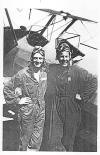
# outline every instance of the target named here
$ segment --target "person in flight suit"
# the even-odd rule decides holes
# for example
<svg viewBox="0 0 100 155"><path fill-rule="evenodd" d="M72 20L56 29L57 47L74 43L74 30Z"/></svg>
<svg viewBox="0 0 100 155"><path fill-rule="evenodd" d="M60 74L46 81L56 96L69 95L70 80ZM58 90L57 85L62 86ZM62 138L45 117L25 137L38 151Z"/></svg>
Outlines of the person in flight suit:
<svg viewBox="0 0 100 155"><path fill-rule="evenodd" d="M49 66L48 80L48 84L46 94L48 96L46 102L46 111L50 112L46 112L44 129L44 134L42 144L40 149L43 151L44 150L48 147L47 143L49 140L49 133L50 129L48 128L48 124L50 128L50 114L51 114L50 109L52 112L52 106L53 102L55 102L58 115L63 124L63 135L61 139L61 141L67 152L68 151L73 151L73 147L76 133L81 121L81 110L82 104L87 104L89 99L93 96L97 89L97 78L91 74L87 71L81 68L75 64L73 64L72 56L73 52L74 52L70 46L69 42L65 41L61 41L63 42L60 42L56 50L56 58L59 62L59 64L53 64Z"/></svg>
<svg viewBox="0 0 100 155"><path fill-rule="evenodd" d="M19 150L21 151L25 151L29 149L32 149L39 150L41 143L42 139L43 129L45 117L45 105L44 96L46 91L47 83L47 75L46 68L45 55L45 51L40 47L35 47L32 52L31 57L30 65L27 67L21 70L11 78L11 79L4 87L4 96L7 104L12 104L10 103L22 105L18 113L18 117L20 128L20 139Z"/></svg>

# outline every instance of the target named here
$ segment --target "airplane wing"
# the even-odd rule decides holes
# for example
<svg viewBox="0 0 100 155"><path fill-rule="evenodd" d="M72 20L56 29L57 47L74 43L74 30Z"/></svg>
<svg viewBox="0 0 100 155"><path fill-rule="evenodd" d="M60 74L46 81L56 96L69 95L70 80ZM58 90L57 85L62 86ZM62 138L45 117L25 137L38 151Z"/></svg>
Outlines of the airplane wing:
<svg viewBox="0 0 100 155"><path fill-rule="evenodd" d="M97 23L97 22L89 19L77 16L71 14L67 12L62 11L58 11L49 9L35 9L38 10L50 13L51 14L59 15L63 16L62 14L66 14L66 16L64 16L66 18L64 19L69 18L76 19L77 20L90 22Z"/></svg>
<svg viewBox="0 0 100 155"><path fill-rule="evenodd" d="M73 15L67 12L60 11L62 12L60 13L65 13L66 14L66 18L69 18L67 17L74 19L82 21L93 22L94 23L98 23L98 22L85 18Z"/></svg>
<svg viewBox="0 0 100 155"><path fill-rule="evenodd" d="M57 11L49 9L35 9L38 10L50 13L51 14L57 15L61 15L61 11Z"/></svg>

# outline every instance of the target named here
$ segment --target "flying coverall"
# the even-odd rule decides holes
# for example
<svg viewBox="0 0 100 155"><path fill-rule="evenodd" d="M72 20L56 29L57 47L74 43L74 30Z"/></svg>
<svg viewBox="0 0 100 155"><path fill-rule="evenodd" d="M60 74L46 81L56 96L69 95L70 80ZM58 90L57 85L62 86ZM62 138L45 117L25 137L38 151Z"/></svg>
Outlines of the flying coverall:
<svg viewBox="0 0 100 155"><path fill-rule="evenodd" d="M44 151L48 146L49 148L48 143L50 138L49 135L50 130L49 128L48 130L48 125L50 129L50 121L51 117L50 117L52 109L52 104L55 102L58 115L61 120L63 124L63 135L61 141L67 151L73 151L73 146L76 134L76 132L80 124L81 118L81 109L83 104L87 104L89 99L93 96L97 89L97 78L91 74L87 73L89 72L81 68L76 65L71 66L67 67L64 67L58 64L53 64L49 66L48 81L47 87L46 96L49 96L46 99L46 111L47 111L45 115L44 134L42 144L40 150ZM77 94L80 95L81 99L82 100L78 100L76 96ZM48 112L49 110L49 114Z"/></svg>
<svg viewBox="0 0 100 155"><path fill-rule="evenodd" d="M11 79L4 87L4 95L6 102L6 103L11 104L11 103L16 104L18 104L19 100L18 96L17 98L14 92L16 88L21 88L22 92L22 97L27 97L31 98L32 102L26 105L24 105L20 108L18 113L18 117L20 128L20 139L19 150L25 151L26 149L27 151L27 146L30 145L30 146L39 150L40 145L41 145L43 130L44 123L45 117L45 104L44 97L47 85L47 74L45 70L45 68L41 68L40 72L39 81L39 82L36 80L33 74L32 66L31 65L20 71L15 75L11 78Z"/></svg>

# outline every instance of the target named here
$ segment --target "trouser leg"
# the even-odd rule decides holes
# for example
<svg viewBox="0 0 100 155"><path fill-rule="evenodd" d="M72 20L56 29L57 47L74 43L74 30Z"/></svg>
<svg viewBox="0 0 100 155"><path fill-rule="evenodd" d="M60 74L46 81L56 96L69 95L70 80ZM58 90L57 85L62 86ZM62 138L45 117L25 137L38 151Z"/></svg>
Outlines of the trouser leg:
<svg viewBox="0 0 100 155"><path fill-rule="evenodd" d="M33 149L39 150L40 149L41 141L42 143L43 131L45 116L45 109L41 111L40 112L36 118L36 121L35 122L33 131L31 137L29 144L32 148Z"/></svg>
<svg viewBox="0 0 100 155"><path fill-rule="evenodd" d="M64 146L67 152L68 151L73 151L73 147L76 134L77 130L79 126L80 120L80 110L78 110L78 107L76 107L73 105L77 103L69 102L68 100L64 99L60 100L62 99L58 100L57 105L57 111L60 118L63 124L63 136L61 140L61 141Z"/></svg>
<svg viewBox="0 0 100 155"><path fill-rule="evenodd" d="M33 107L33 105L29 107L24 107L24 108L19 110L18 118L20 126L20 135L19 150L22 151L26 151L27 149L27 147L29 143L29 141L31 137L34 127L36 112L36 106Z"/></svg>
<svg viewBox="0 0 100 155"><path fill-rule="evenodd" d="M20 139L19 150L22 151L26 151L27 149L27 147L29 143L30 138L32 134L33 129L34 127L33 126L33 122L32 121L26 125L22 125L21 123L20 130Z"/></svg>
<svg viewBox="0 0 100 155"><path fill-rule="evenodd" d="M72 117L72 120L68 120L68 118L63 124L63 136L61 140L63 145L64 145L64 146L67 152L68 151L73 151L73 147L76 134L78 127L77 117L74 115L74 117ZM74 118L76 117L76 119Z"/></svg>
<svg viewBox="0 0 100 155"><path fill-rule="evenodd" d="M49 138L50 130L50 126L51 112L52 105L53 99L53 97L46 97L45 100L46 103L45 108L45 119L43 131L43 137L40 149L40 151L48 151L49 140L50 136Z"/></svg>

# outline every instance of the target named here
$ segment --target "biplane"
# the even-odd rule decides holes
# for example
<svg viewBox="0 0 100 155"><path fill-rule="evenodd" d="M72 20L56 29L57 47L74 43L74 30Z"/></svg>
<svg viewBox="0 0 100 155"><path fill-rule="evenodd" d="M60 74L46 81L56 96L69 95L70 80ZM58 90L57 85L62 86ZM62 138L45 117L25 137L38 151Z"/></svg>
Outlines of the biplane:
<svg viewBox="0 0 100 155"><path fill-rule="evenodd" d="M28 53L28 52L18 48L19 41L23 39L24 38L26 42L25 43L31 47L31 49L35 46L42 46L44 49L50 42L53 34L59 29L61 31L56 35L55 36L55 50L59 44L62 40L66 40L71 47L73 51L76 51L72 54L72 58L74 61L74 63L76 63L82 59L85 55L80 49L79 47L80 45L88 47L92 49L97 50L97 48L81 42L80 35L80 34L69 33L68 31L73 25L79 21L81 23L85 22L95 24L98 22L91 20L70 14L70 13L62 11L57 11L49 9L36 9L34 10L46 12L48 14L48 18L49 18L45 25L42 28L35 31L34 28L34 24L29 27L28 29L24 26L20 26L20 28L18 29L14 29L13 26L8 10L9 9L5 9L6 16L8 20L10 26L4 27L4 77L8 77L7 78L11 76L27 65L31 52ZM84 151L83 146L80 146L81 142L86 150L85 151L96 151L96 134L97 118L96 120L97 114L97 107L89 103L88 107L85 105L82 115L83 115L83 120L83 124L81 124L81 131L80 135L78 134L77 136L79 140L77 141L76 139L75 147L76 151ZM17 116L17 110L19 110L12 106L14 105L6 106L4 103L3 112L4 117L14 118L12 119L16 120ZM9 124L8 126L6 121L6 124L4 124L4 131L3 135L4 139L3 144L3 149L6 150L9 148L9 150L17 150L17 144L13 146L13 148L10 146L7 146L5 140L8 135L6 132L6 125L9 129ZM78 43L74 45L72 40L75 40L76 38L78 39ZM30 9L29 12L29 20L31 17L32 9ZM60 23L61 25L55 30L54 31L54 27ZM9 110L15 112L15 115L11 114L13 113L8 113ZM75 58L78 56L82 57L78 60L73 58ZM84 122L84 121L85 116L86 117L88 118L86 122ZM16 130L16 136L18 141L18 133ZM60 20L56 21L57 16ZM62 25L63 21L64 25ZM85 123L85 127L84 129L84 125ZM49 30L50 27L50 32ZM19 52L20 54L17 53ZM94 122L92 123L89 122ZM14 138L13 141L15 140Z"/></svg>
<svg viewBox="0 0 100 155"><path fill-rule="evenodd" d="M97 50L97 48L87 44L83 42L81 42L81 35L79 34L74 33L70 32L69 34L68 30L70 30L74 24L79 22L83 24L83 22L94 24L98 23L95 21L80 17L73 15L67 12L61 11L57 11L49 9L35 9L37 11L41 11L49 14L45 17L49 19L44 23L42 23L46 26L42 26L41 30L40 27L36 30L34 30L34 24L30 25L28 28L24 26L20 26L20 28L14 29L13 26L8 10L9 9L5 9L6 16L8 20L9 24L9 26L4 27L4 64L7 64L6 66L4 65L4 76L11 76L19 70L22 68L18 66L20 65L17 65L17 70L15 67L15 70L17 71L13 72L14 69L13 68L14 66L12 61L14 61L14 54L17 47L20 51L19 45L20 40L24 40L26 41L22 44L28 44L25 46L29 46L30 50L31 49L35 46L38 46L47 47L51 41L54 35L55 37L55 48L56 48L58 44L62 39L66 39L74 50L75 51L73 55L72 54L72 58L75 58L75 63L81 60L85 55L81 50L79 47L82 46L88 47L92 49ZM24 63L22 66L24 67L27 63L28 60L27 60L29 56L23 60L23 64ZM30 21L32 11L33 9L30 9L29 12L29 19ZM76 39L77 41L77 45L74 46L73 41L75 42ZM11 61L12 60L9 61L8 57L12 57L13 60ZM12 50L13 50L12 54L11 54L8 52ZM21 52L24 53L25 49ZM10 69L12 70L8 72L9 68ZM17 64L20 63L19 61ZM59 26L59 27L56 26L60 25ZM57 33L57 35L54 34ZM12 72L11 74L9 73Z"/></svg>
<svg viewBox="0 0 100 155"><path fill-rule="evenodd" d="M72 26L79 21L83 24L83 22L93 23L96 24L97 22L95 21L80 17L73 15L67 12L61 11L57 11L49 9L36 9L34 10L41 11L48 13L48 18L49 18L46 24L42 28L37 30L38 31L34 31L34 24L29 27L28 29L24 26L20 26L20 28L16 29L13 28L12 21L11 21L9 13L7 9L5 9L5 12L10 26L4 27L4 58L5 62L6 63L8 68L10 62L12 61L9 62L8 58L10 54L8 54L12 49L14 50L14 47L18 47L18 45L21 39L24 38L26 39L27 45L29 45L31 48L35 46L41 46L43 47L48 46L48 42L49 44L54 33L58 31L58 29L60 30L59 35L58 33L56 37L55 35L55 48L56 48L59 42L63 39L67 40L74 51L75 51L73 55L72 54L72 58L76 58L78 56L80 56L80 60L86 55L82 52L81 51L79 47L80 45L84 46L97 50L97 48L86 44L84 42L82 43L80 38L80 34L68 33L68 30L71 29ZM11 73L5 72L9 70L5 68L5 64L4 66L4 76L12 76L13 74L14 73L9 74ZM73 42L71 44L71 41L76 39L76 38L78 39L77 46L75 45L74 47ZM60 23L61 23L61 26L56 29L53 28ZM30 20L31 16L32 9L30 9L29 14L29 18ZM59 15L60 19L59 21L56 21L56 19ZM74 63L78 61L78 59L75 59ZM17 71L21 69L19 66ZM48 33L49 29L49 27L51 32ZM62 25L62 22L64 22L64 25ZM14 51L13 54L12 53L11 56L14 55ZM26 60L24 61L27 61L27 57ZM24 64L26 64L25 62ZM10 67L11 69L11 66Z"/></svg>

